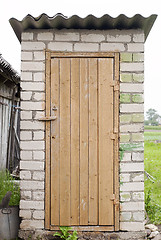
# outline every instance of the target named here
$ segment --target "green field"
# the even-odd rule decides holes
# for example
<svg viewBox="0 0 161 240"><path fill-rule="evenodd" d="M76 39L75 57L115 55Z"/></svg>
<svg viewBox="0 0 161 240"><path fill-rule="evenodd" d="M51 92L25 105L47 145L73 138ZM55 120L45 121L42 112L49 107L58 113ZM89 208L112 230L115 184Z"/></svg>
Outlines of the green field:
<svg viewBox="0 0 161 240"><path fill-rule="evenodd" d="M149 174L149 178L148 178L145 173L145 191L146 207L149 214L149 219L156 224L161 224L161 132L152 132L148 131L150 132L145 132L144 136L145 144L144 160L145 164L145 171Z"/></svg>

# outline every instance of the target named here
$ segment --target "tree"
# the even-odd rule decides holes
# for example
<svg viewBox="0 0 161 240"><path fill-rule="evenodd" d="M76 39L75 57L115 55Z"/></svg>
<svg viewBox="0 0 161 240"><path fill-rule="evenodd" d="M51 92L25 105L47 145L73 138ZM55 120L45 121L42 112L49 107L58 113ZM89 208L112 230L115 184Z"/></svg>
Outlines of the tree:
<svg viewBox="0 0 161 240"><path fill-rule="evenodd" d="M160 117L155 109L150 108L146 113L147 118L148 120L146 122L148 121L148 125L154 125L152 126L156 125L159 125L159 121L158 123L159 117Z"/></svg>

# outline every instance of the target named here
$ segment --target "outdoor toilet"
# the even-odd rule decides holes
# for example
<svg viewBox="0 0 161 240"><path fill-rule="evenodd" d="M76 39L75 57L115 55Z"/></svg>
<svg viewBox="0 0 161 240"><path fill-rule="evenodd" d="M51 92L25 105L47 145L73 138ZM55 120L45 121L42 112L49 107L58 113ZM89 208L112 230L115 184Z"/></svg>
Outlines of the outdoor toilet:
<svg viewBox="0 0 161 240"><path fill-rule="evenodd" d="M157 16L153 15L146 18L138 14L130 18L124 15L120 15L116 18L106 15L100 18L90 15L85 18L81 18L75 15L69 18L59 14L52 17L43 14L37 18L27 15L21 22L13 18L9 20L22 47L21 58L22 63L21 68L21 154L20 168L21 188L20 215L22 219L20 227L19 236L27 239L29 235L42 237L48 234L53 234L53 230L58 230L60 226L70 226L84 236L88 232L94 236L99 233L105 236L116 233L115 237L121 239L136 237L136 239L144 239L144 150L143 142L144 122L144 100L143 96L144 90L143 86L144 78L144 43L154 23Z"/></svg>

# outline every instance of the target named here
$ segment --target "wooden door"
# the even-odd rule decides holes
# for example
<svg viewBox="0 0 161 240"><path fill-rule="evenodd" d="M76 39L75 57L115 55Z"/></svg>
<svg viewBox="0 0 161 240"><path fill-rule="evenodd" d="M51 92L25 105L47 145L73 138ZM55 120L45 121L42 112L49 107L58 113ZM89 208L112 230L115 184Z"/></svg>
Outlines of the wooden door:
<svg viewBox="0 0 161 240"><path fill-rule="evenodd" d="M118 162L118 77L118 54L103 54L100 56L97 54L66 54L48 53L47 78L46 114L55 117L55 121L47 122L46 127L47 135L46 144L47 157L46 161L47 166L46 175L47 179L46 184L47 189L46 194L46 228L55 229L59 226L74 226L78 229L87 230L113 230L118 228Z"/></svg>

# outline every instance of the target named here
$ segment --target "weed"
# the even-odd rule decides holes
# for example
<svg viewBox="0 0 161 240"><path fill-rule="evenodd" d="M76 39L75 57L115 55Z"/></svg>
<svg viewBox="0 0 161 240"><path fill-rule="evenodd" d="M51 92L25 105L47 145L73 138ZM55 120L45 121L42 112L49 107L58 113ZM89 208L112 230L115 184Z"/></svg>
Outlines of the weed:
<svg viewBox="0 0 161 240"><path fill-rule="evenodd" d="M61 238L61 239L68 240L77 240L78 239L77 235L77 231L74 231L73 234L71 234L68 232L72 229L70 227L64 226L60 226L59 228L61 232L62 233L57 232L52 236L57 236Z"/></svg>

